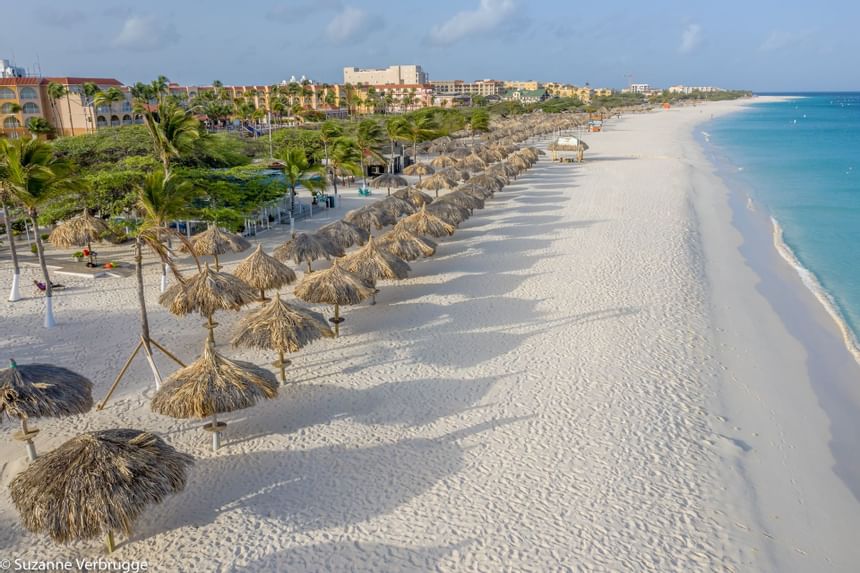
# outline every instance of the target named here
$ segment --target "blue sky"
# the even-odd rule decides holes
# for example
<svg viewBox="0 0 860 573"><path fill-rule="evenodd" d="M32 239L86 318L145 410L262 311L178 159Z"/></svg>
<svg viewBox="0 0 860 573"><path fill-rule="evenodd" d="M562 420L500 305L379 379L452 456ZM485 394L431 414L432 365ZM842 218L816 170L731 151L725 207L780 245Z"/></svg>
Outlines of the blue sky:
<svg viewBox="0 0 860 573"><path fill-rule="evenodd" d="M17 64L33 69L38 60L43 75L107 76L126 82L147 81L161 73L179 83L269 84L303 74L318 81L341 82L343 66L375 67L398 63L419 63L434 79L532 79L620 87L632 80L662 86L678 83L769 90L860 90L860 1L677 0L579 2L571 0L155 0L131 3L120 0L0 0L2 25L0 58L14 57Z"/></svg>

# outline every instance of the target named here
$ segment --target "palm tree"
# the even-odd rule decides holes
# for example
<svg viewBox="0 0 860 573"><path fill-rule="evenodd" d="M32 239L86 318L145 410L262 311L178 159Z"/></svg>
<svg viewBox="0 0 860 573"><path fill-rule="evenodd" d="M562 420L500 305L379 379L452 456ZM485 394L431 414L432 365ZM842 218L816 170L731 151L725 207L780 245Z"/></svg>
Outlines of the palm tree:
<svg viewBox="0 0 860 573"><path fill-rule="evenodd" d="M63 125L62 118L57 109L57 101L68 94L66 88L61 84L54 82L50 82L47 87L47 93L54 115L55 120L59 126L61 135L65 135L65 130ZM71 120L71 110L69 107L69 115Z"/></svg>
<svg viewBox="0 0 860 573"><path fill-rule="evenodd" d="M394 174L394 165L395 143L398 141L409 141L411 136L409 128L409 123L404 116L397 116L386 120L386 130L390 144L390 152L391 158L389 164L389 172Z"/></svg>
<svg viewBox="0 0 860 573"><path fill-rule="evenodd" d="M93 105L99 107L103 106L107 107L110 114L113 104L125 100L125 96L122 91L115 87L112 87L107 90L97 92L93 97Z"/></svg>
<svg viewBox="0 0 860 573"><path fill-rule="evenodd" d="M26 210L33 226L38 256L46 287L46 300L44 326L48 328L55 326L52 304L52 286L47 267L38 224L38 209L47 200L57 193L71 189L75 184L70 167L65 161L54 157L52 147L48 144L35 138L16 140L12 142L0 140L3 150L0 154L4 157L5 186L11 199Z"/></svg>
<svg viewBox="0 0 860 573"><path fill-rule="evenodd" d="M484 109L479 108L473 110L469 118L469 127L471 132L472 140L474 141L476 131L477 132L488 132L490 127L489 125L490 119L489 113Z"/></svg>
<svg viewBox="0 0 860 573"><path fill-rule="evenodd" d="M173 102L165 99L158 104L156 113L152 113L146 105L142 108L145 124L154 145L156 153L162 164L165 177L169 175L171 162L174 159L189 151L193 145L194 141L200 137L200 122L193 116L192 111L183 109Z"/></svg>
<svg viewBox="0 0 860 573"><path fill-rule="evenodd" d="M150 173L136 190L137 197L136 206L143 219L135 237L134 253L136 270L138 300L141 314L141 338L147 359L154 376L156 387L160 386L161 378L152 357L151 340L144 292L143 271L143 251L145 247L158 258L163 267L170 267L177 279L181 281L182 277L173 262L169 248L163 242L165 237L173 237L190 246L186 238L167 226L170 221L185 210L196 192L191 183L156 170Z"/></svg>
<svg viewBox="0 0 860 573"><path fill-rule="evenodd" d="M327 169L330 167L329 154L329 147L333 144L335 140L343 135L343 129L339 124L330 120L322 123L320 130L320 139L324 147L325 164Z"/></svg>
<svg viewBox="0 0 860 573"><path fill-rule="evenodd" d="M408 134L407 141L411 141L413 149L413 159L417 161L417 143L431 139L437 135L438 125L433 115L429 113L419 112L406 117L407 124L404 130Z"/></svg>
<svg viewBox="0 0 860 573"><path fill-rule="evenodd" d="M83 91L87 99L87 103L86 105L90 111L90 120L92 129L94 132L96 128L96 124L94 108L94 101L95 95L101 91L101 90L97 84L90 82L85 82L82 86Z"/></svg>
<svg viewBox="0 0 860 573"><path fill-rule="evenodd" d="M299 148L286 148L279 157L287 186L290 194L290 212L294 212L296 189L297 185L302 185L314 195L316 190L325 189L325 171L322 166L311 164L304 150Z"/></svg>
<svg viewBox="0 0 860 573"><path fill-rule="evenodd" d="M371 119L367 119L359 122L355 136L355 140L361 152L361 166L364 186L367 187L366 169L365 162L369 159L385 160L380 152L384 135L383 127L376 121Z"/></svg>
<svg viewBox="0 0 860 573"><path fill-rule="evenodd" d="M335 194L337 194L337 177L339 173L351 173L355 175L360 174L361 151L353 138L349 137L338 137L332 144L329 157L330 173L331 180L333 184Z"/></svg>
<svg viewBox="0 0 860 573"><path fill-rule="evenodd" d="M45 135L51 134L54 130L50 123L44 117L30 117L26 122L25 126L32 136Z"/></svg>
<svg viewBox="0 0 860 573"><path fill-rule="evenodd" d="M14 302L20 299L19 285L20 277L20 269L15 241L9 209L10 195L7 189L8 174L8 170L5 165L5 154L7 146L0 144L0 205L2 205L4 220L6 228L6 234L9 244L13 268L13 279L8 300Z"/></svg>

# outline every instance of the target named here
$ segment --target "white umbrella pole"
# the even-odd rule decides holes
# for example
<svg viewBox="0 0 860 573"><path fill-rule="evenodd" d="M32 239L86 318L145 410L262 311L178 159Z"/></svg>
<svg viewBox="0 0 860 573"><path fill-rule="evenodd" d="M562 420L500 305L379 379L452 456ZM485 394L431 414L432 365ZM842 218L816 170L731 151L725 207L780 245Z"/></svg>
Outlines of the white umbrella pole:
<svg viewBox="0 0 860 573"><path fill-rule="evenodd" d="M17 301L21 298L19 288L20 274L18 273L13 274L12 284L8 300L9 302L13 302Z"/></svg>

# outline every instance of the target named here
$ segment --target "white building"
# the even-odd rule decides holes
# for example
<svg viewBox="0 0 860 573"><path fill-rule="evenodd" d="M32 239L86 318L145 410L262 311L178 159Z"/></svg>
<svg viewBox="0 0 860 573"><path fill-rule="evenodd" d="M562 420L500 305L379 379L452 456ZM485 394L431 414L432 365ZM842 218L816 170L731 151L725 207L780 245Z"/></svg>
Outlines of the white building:
<svg viewBox="0 0 860 573"><path fill-rule="evenodd" d="M690 94L695 92L704 93L712 93L725 91L724 89L711 86L690 86L676 85L668 88L669 93Z"/></svg>
<svg viewBox="0 0 860 573"><path fill-rule="evenodd" d="M0 78L20 78L25 77L27 71L23 68L13 66L9 60L0 59Z"/></svg>
<svg viewBox="0 0 860 573"><path fill-rule="evenodd" d="M375 86L389 84L401 85L412 84L426 84L430 81L428 76L419 65L394 65L387 68L366 68L344 67L344 84L357 85L362 84Z"/></svg>
<svg viewBox="0 0 860 573"><path fill-rule="evenodd" d="M649 84L645 83L632 83L629 88L629 92L636 93L646 94L650 92L651 88Z"/></svg>

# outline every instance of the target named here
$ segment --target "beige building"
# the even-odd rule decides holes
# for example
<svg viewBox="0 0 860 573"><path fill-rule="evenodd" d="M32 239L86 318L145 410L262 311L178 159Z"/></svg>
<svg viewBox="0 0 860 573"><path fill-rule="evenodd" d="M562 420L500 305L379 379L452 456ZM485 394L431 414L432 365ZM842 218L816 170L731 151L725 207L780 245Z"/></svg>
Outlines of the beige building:
<svg viewBox="0 0 860 573"><path fill-rule="evenodd" d="M504 88L511 90L527 90L531 91L541 89L545 86L540 82L532 80L527 81L504 81Z"/></svg>
<svg viewBox="0 0 860 573"><path fill-rule="evenodd" d="M504 82L495 80L485 79L469 83L462 80L440 80L431 82L434 92L437 96L458 95L467 95L471 96L475 95L487 97L501 95L505 89Z"/></svg>
<svg viewBox="0 0 860 573"><path fill-rule="evenodd" d="M429 80L428 76L419 65L394 65L387 68L366 68L344 67L344 84L376 86L388 84L401 85L408 85L427 84Z"/></svg>
<svg viewBox="0 0 860 573"><path fill-rule="evenodd" d="M90 132L100 127L108 126L129 125L141 119L134 116L127 90L115 79L101 78L49 77L45 78L25 77L0 78L0 136L17 137L28 134L26 127L28 120L33 117L42 117L52 125L57 135L73 135ZM86 83L96 84L101 91L116 87L122 91L126 98L109 106L96 107L83 89ZM58 84L65 89L66 95L56 100L50 99L48 86L53 83Z"/></svg>

